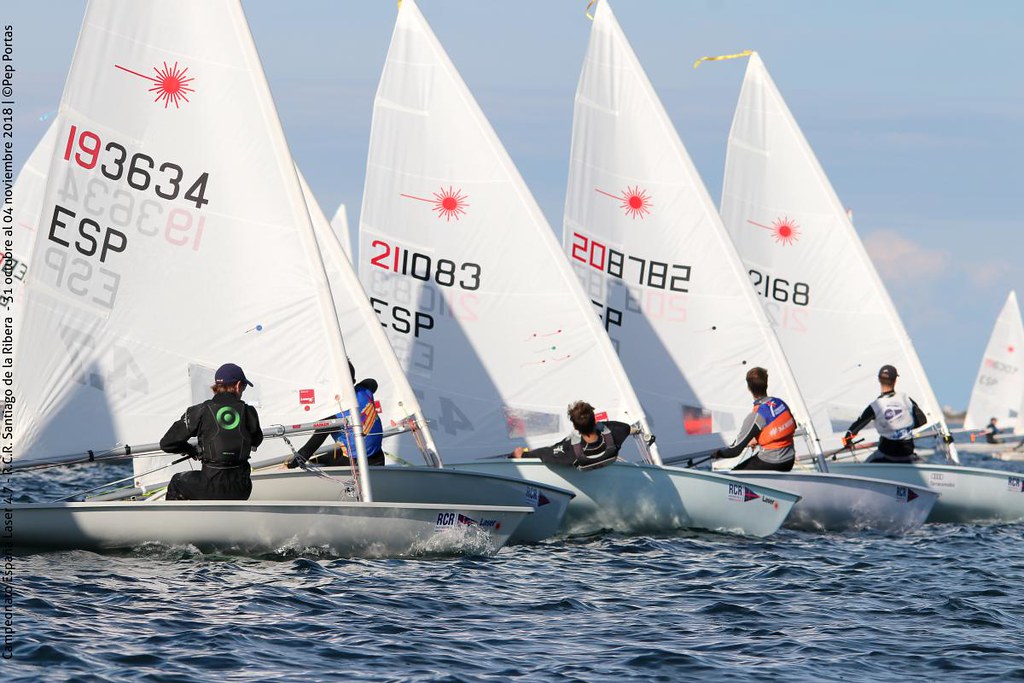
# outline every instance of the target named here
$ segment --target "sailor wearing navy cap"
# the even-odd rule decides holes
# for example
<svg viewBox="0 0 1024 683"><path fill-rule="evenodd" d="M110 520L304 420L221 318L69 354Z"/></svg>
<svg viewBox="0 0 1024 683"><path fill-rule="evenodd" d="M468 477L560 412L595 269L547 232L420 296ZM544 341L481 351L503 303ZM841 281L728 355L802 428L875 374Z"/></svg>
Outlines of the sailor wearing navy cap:
<svg viewBox="0 0 1024 683"><path fill-rule="evenodd" d="M160 446L165 452L187 454L202 461L202 469L174 474L169 483L166 500L247 500L251 492L252 486L248 460L252 451L262 443L263 435L256 409L240 400L245 388L252 385L238 365L228 362L217 369L211 390L215 393L211 399L188 408L179 420L174 423L160 441ZM189 443L189 437L198 437L198 448Z"/></svg>
<svg viewBox="0 0 1024 683"><path fill-rule="evenodd" d="M898 374L896 368L891 365L884 365L879 369L878 377L881 393L864 411L861 415L850 427L843 439L844 445L850 445L855 435L873 419L879 435L878 450L868 458L868 462L891 463L912 463L916 458L914 450L913 430L927 423L927 417L914 400L904 393L895 391L895 385Z"/></svg>

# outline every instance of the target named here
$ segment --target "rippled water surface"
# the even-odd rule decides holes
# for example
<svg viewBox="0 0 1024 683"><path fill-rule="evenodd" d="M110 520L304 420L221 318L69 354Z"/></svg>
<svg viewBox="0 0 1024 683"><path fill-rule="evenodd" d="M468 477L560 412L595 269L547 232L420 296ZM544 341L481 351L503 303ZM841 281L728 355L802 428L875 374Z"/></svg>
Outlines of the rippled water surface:
<svg viewBox="0 0 1024 683"><path fill-rule="evenodd" d="M189 548L148 547L106 556L85 552L48 553L15 558L14 659L2 663L5 680L217 681L390 680L500 681L507 680L891 680L1004 680L1024 678L1024 616L1020 590L1024 577L1024 525L971 526L930 525L909 536L821 535L784 531L767 540L691 533L660 537L601 537L506 549L495 557L421 560L355 560L289 555L253 558L202 555ZM130 472L122 465L19 475L25 499L46 500Z"/></svg>

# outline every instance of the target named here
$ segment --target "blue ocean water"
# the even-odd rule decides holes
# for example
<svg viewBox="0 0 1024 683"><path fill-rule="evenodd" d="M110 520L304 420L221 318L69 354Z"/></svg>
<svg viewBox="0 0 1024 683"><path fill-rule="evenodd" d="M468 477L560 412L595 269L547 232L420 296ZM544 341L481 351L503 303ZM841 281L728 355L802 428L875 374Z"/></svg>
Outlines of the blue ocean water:
<svg viewBox="0 0 1024 683"><path fill-rule="evenodd" d="M46 553L15 558L14 659L2 663L7 681L319 681L768 680L1024 680L1024 621L1019 590L1024 578L1024 525L929 525L905 537L781 532L766 540L695 532L655 537L600 536L505 549L495 557L416 560L357 560L289 554L252 558L204 555L186 547L147 547L114 554L80 552ZM23 474L23 499L44 500L130 473L125 465ZM971 464L1018 470L1020 465L975 459Z"/></svg>

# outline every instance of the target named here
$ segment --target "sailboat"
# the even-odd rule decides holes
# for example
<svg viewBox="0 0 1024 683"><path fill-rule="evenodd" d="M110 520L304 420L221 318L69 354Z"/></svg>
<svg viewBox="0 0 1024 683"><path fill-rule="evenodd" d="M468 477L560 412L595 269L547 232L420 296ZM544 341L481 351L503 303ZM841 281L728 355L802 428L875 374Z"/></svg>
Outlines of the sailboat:
<svg viewBox="0 0 1024 683"><path fill-rule="evenodd" d="M535 510L516 527L509 539L509 544L536 543L558 534L573 493L557 486L501 475L444 468L428 422L423 415L414 391L405 376L337 234L332 230L300 172L299 178L329 280L338 318L345 333L346 347L355 366L360 369L373 368L379 387L375 395L383 421L389 430L406 429L405 434L387 438L387 450L422 456L426 466L414 466L402 458L402 466L371 467L375 501L489 505L526 505ZM345 468L327 467L320 471L266 469L254 473L251 500L354 500L359 489ZM136 460L137 472L149 466Z"/></svg>
<svg viewBox="0 0 1024 683"><path fill-rule="evenodd" d="M948 434L941 410L906 331L846 212L757 53L752 53L749 60L729 138L721 208L722 219L748 271L753 286L769 314L811 413L812 424L827 445L839 446L840 436L878 393L877 372L883 364L895 365L899 373L897 389L913 397L942 435ZM938 464L869 464L844 461L828 462L830 472L882 478L930 488L941 493L927 521L1003 521L1024 519L1024 478L1003 472ZM948 459L958 461L955 446L949 443Z"/></svg>
<svg viewBox="0 0 1024 683"><path fill-rule="evenodd" d="M594 404L600 420L619 420L649 434L644 413L600 323L526 185L414 1L403 0L375 101L360 227L359 274L423 407L448 467L516 476L569 489L576 494L569 506L563 533L662 531L693 527L767 536L778 528L798 497L787 492L710 473L661 466L656 448L640 443L625 455L633 460L586 472L548 465L536 459L510 460L504 457L517 445L549 445L570 432L565 406L580 398Z"/></svg>
<svg viewBox="0 0 1024 683"><path fill-rule="evenodd" d="M407 438L417 442L427 467L410 466L376 470L373 478L376 500L395 503L408 502L455 504L526 505L535 508L535 514L527 516L510 537L508 543L536 543L557 534L573 493L551 486L498 475L435 469L441 466L430 430L353 269L344 248L348 232L338 232L338 226L328 224L302 174L297 173L325 266L339 320L345 333L349 356L359 368L375 368L380 388L378 404L391 433L403 428L405 436L390 436L389 440ZM280 471L275 468L285 458L268 444L271 454L257 457L250 500L347 501L358 500L358 487L351 474L332 468L323 473L319 469ZM28 256L34 244L49 163L55 147L56 126L52 124L20 173L15 187L18 239L10 267L16 283L15 297L22 297L20 284L28 269ZM88 498L89 502L143 497L148 501L161 500L168 480L174 473L198 467L196 461L174 462L178 456L158 453L133 457L134 487L100 492ZM199 377L199 386L193 387L195 400L201 400L212 377ZM30 463L18 460L22 466L42 463L37 459ZM274 363L273 357L260 359L263 364ZM343 205L335 216L345 216ZM310 330L296 330L307 336ZM132 453L140 453L137 444Z"/></svg>
<svg viewBox="0 0 1024 683"><path fill-rule="evenodd" d="M984 429L993 417L998 420L997 424L1000 428L1011 427L1014 434L1021 433L1022 419L1021 410L1024 397L1024 326L1015 292L1011 291L994 325L973 387L963 425L963 429L978 432ZM1006 459L1015 459L1009 443L990 444L982 440L976 440L972 434L971 443L962 443L961 449L968 452L1002 454L1007 451Z"/></svg>
<svg viewBox="0 0 1024 683"><path fill-rule="evenodd" d="M696 169L619 24L608 1L604 0L595 9L590 42L576 93L572 145L562 244L584 288L604 315L605 325L657 435L661 450L688 456L730 443L752 406L743 378L748 369L768 367L772 396L782 396L807 435L805 449L820 453L814 428L785 356ZM789 490L802 496L785 522L787 527L825 531L870 529L890 533L909 531L923 524L937 497L933 491L896 482L814 471L760 472L739 470L732 476Z"/></svg>
<svg viewBox="0 0 1024 683"><path fill-rule="evenodd" d="M88 7L56 121L56 145L48 167L17 344L15 445L28 459L78 451L80 443L138 443L163 432L187 404L206 398L213 369L228 358L246 367L255 387L245 398L264 416L294 424L356 406L338 320L303 193L239 2L198 0L172 4L94 0ZM373 502L362 437L357 430L360 500L351 502L99 502L13 505L15 548L117 548L145 542L190 543L202 549L266 552L312 545L342 555L398 556L426 552L465 553L464 540L473 540L472 552L497 552L532 507Z"/></svg>

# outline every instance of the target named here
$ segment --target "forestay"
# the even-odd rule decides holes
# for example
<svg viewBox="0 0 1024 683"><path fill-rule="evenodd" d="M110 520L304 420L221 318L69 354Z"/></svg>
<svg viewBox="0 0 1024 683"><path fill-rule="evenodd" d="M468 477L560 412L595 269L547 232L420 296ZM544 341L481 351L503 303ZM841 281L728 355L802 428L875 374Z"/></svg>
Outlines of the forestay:
<svg viewBox="0 0 1024 683"><path fill-rule="evenodd" d="M771 393L784 398L800 422L807 422L807 412L774 332L748 283L743 267L693 163L608 4L602 1L596 9L587 53L576 94L572 146L564 223L564 246L577 275L600 311L664 451L691 452L721 445L723 435L731 441L752 403L743 377L748 369L759 365L769 370Z"/></svg>
<svg viewBox="0 0 1024 683"><path fill-rule="evenodd" d="M547 445L571 431L565 408L573 400L586 399L608 418L631 423L644 420L642 410L596 314L567 263L554 236L518 172L413 0L402 2L375 103L360 229L359 274L432 424L434 436L446 460L458 462L509 451L515 444Z"/></svg>
<svg viewBox="0 0 1024 683"><path fill-rule="evenodd" d="M256 386L244 398L258 407L265 422L301 422L355 403L334 308L299 184L243 13L237 2L122 3L106 0L89 4L56 121L56 147L49 164L18 347L16 442L21 463L36 462L115 444L154 441L197 398L207 398L214 370L225 361L240 363Z"/></svg>
<svg viewBox="0 0 1024 683"><path fill-rule="evenodd" d="M1024 362L1020 359L1024 351L1024 328L1015 292L1011 291L993 327L971 395L963 427L967 429L983 429L994 416L1001 422L1001 427L1012 426L1018 431L1021 417L1019 412L1024 391Z"/></svg>
<svg viewBox="0 0 1024 683"><path fill-rule="evenodd" d="M722 219L750 275L751 282L764 303L807 402L818 434L842 433L878 393L877 371L884 363L896 366L900 374L897 388L914 398L931 422L943 420L942 413L911 342L881 280L825 174L756 52L750 56L729 139L722 199Z"/></svg>

